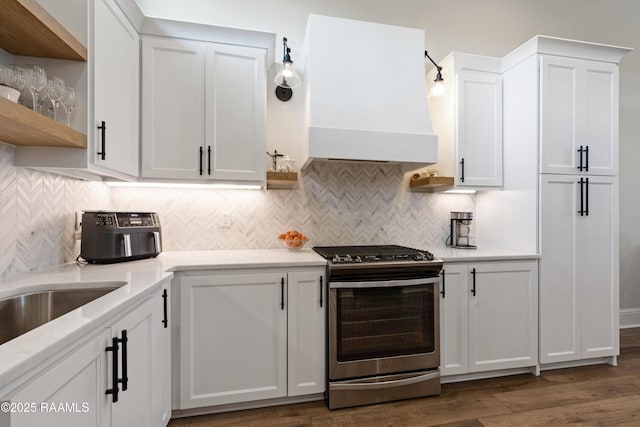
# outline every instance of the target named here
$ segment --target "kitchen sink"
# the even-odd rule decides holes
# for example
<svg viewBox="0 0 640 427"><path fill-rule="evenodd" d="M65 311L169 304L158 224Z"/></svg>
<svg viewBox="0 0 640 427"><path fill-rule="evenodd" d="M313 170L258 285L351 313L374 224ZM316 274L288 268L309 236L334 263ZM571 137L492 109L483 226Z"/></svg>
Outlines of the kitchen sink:
<svg viewBox="0 0 640 427"><path fill-rule="evenodd" d="M88 288L54 289L20 294L6 298L0 300L0 345L88 303L123 286L127 282L112 282L105 286Z"/></svg>

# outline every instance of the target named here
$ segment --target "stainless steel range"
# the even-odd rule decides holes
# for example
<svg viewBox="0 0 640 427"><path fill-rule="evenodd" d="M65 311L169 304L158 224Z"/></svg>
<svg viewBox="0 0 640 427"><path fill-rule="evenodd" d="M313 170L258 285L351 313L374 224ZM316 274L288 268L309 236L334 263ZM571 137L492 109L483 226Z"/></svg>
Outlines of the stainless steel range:
<svg viewBox="0 0 640 427"><path fill-rule="evenodd" d="M330 409L440 394L439 347L439 276L443 263L427 251L392 245L375 246L348 246L314 247L315 251L328 260L329 303L328 314L328 374L327 401Z"/></svg>

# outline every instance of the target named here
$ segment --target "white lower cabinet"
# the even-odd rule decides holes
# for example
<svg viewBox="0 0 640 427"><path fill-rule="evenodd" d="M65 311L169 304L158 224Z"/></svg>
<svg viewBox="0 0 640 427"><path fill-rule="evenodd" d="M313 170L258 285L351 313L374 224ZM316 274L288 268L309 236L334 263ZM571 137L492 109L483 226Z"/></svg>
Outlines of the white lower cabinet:
<svg viewBox="0 0 640 427"><path fill-rule="evenodd" d="M443 376L516 368L536 366L538 362L538 282L536 261L514 261L510 262L478 262L470 264L445 264L440 302L441 370Z"/></svg>
<svg viewBox="0 0 640 427"><path fill-rule="evenodd" d="M161 385L158 381L158 375L169 377L168 365L160 355L170 353L169 329L164 329L162 322L163 307L159 291L127 314L111 322L98 334L86 339L78 346L3 400L7 400L17 405L34 404L32 412L16 412L0 415L0 426L5 427L51 426L106 427L140 427L145 426L154 427L168 425L171 408L160 402L171 402L166 398L160 400L170 389L168 384ZM106 391L113 388L112 372L114 364L112 346L114 338L122 339L126 334L126 344L118 342L117 363L118 394L117 402L113 393L107 395ZM166 391L158 390L160 386L167 387Z"/></svg>
<svg viewBox="0 0 640 427"><path fill-rule="evenodd" d="M174 349L180 355L173 368L179 370L179 389L178 410L324 392L324 324L324 301L320 304L324 269L317 268L295 271L272 269L228 270L177 273L173 295L179 294L179 331Z"/></svg>

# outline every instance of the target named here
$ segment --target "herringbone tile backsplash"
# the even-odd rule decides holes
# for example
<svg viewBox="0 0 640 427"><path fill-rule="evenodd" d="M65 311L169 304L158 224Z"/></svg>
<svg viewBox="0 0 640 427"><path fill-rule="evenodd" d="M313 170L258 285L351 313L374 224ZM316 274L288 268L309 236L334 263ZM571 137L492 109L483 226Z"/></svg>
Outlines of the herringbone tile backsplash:
<svg viewBox="0 0 640 427"><path fill-rule="evenodd" d="M109 188L102 184L81 181L13 166L14 147L0 142L0 277L13 273L30 271L74 260L79 253L79 244L73 239L75 211L96 209L147 210L159 212L162 226L164 250L232 249L249 248L278 248L277 233L295 228L310 236L312 245L385 244L392 243L418 247L444 244L447 237L449 211L474 211L474 196L467 195L415 193L407 191L408 186L398 166L382 164L314 163L304 173L298 190L246 190ZM231 228L222 228L222 214L231 213Z"/></svg>
<svg viewBox="0 0 640 427"><path fill-rule="evenodd" d="M162 223L164 250L177 250L243 248L279 248L278 233L295 228L311 237L311 245L384 244L394 243L416 247L444 244L447 237L450 211L474 211L474 197L469 195L415 193L407 191L408 183L403 181L403 175L398 165L347 163L315 163L303 173L299 189L258 191L251 190L161 189L110 188L114 207L120 210L153 210L158 212ZM225 212L231 213L231 228L222 228L222 217Z"/></svg>
<svg viewBox="0 0 640 427"><path fill-rule="evenodd" d="M0 142L0 277L13 273L30 271L74 260L79 252L79 242L74 241L75 212L84 209L107 209L110 203L108 187L100 183L91 183L26 169L13 167L14 159L14 147Z"/></svg>

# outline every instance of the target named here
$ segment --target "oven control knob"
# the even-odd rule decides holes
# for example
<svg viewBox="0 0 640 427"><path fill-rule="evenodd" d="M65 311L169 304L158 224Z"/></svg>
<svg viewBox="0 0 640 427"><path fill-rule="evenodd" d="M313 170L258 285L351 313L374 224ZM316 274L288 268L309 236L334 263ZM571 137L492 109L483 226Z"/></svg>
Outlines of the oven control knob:
<svg viewBox="0 0 640 427"><path fill-rule="evenodd" d="M422 261L427 259L427 257L424 253L420 252L415 255L415 260L418 261Z"/></svg>
<svg viewBox="0 0 640 427"><path fill-rule="evenodd" d="M344 262L347 263L352 263L353 261L352 257L348 254L346 254L346 256L344 258Z"/></svg>
<svg viewBox="0 0 640 427"><path fill-rule="evenodd" d="M363 261L361 257L360 256L356 256L355 261L357 263L362 263Z"/></svg>
<svg viewBox="0 0 640 427"><path fill-rule="evenodd" d="M335 255L332 260L332 262L336 264L341 263L342 260L341 259L338 255Z"/></svg>

